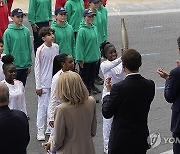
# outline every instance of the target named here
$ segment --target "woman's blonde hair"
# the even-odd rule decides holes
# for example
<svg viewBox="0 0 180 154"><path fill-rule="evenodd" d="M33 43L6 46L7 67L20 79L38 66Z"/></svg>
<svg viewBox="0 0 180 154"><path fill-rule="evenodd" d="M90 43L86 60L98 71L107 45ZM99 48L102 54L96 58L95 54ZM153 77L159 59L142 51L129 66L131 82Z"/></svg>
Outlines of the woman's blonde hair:
<svg viewBox="0 0 180 154"><path fill-rule="evenodd" d="M59 80L56 89L56 97L59 98L60 101L69 103L75 105L81 104L85 102L84 101L88 99L89 93L79 74L76 73L71 71L65 71L59 78Z"/></svg>

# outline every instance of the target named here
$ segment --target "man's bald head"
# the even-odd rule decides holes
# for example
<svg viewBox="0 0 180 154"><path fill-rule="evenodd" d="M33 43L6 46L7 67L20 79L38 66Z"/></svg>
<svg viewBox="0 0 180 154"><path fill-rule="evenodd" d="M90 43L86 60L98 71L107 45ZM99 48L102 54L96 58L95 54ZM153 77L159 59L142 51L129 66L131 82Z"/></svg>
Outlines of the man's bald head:
<svg viewBox="0 0 180 154"><path fill-rule="evenodd" d="M6 85L6 84L0 82L0 105L4 103L9 103L9 90L7 86Z"/></svg>

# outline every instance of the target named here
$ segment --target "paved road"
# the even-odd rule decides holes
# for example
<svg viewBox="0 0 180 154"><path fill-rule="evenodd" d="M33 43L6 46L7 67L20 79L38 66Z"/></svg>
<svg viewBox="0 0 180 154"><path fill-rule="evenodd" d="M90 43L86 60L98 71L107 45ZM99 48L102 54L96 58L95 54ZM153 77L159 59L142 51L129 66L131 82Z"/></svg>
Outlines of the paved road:
<svg viewBox="0 0 180 154"><path fill-rule="evenodd" d="M169 131L171 111L170 106L164 99L163 95L163 91L164 81L156 73L157 66L163 67L168 71L175 66L175 60L179 58L176 40L180 34L179 33L179 22L180 14L177 12L180 8L180 4L175 0L172 6L168 1L169 6L165 9L174 10L170 12L166 13L162 12L157 14L151 13L149 14L147 13L148 9L139 8L139 5L130 4L122 6L122 4L112 5L109 9L111 13L116 12L109 17L109 41L113 43L116 47L119 52L121 47L120 28L120 18L125 16L125 20L129 36L130 48L135 48L142 54L143 58L143 64L141 68L141 72L145 77L150 78L154 80L156 84L156 95L154 100L152 104L149 116L149 127L151 133L160 133L162 141L160 145L148 151L148 154L158 154L172 149L172 144L168 142L171 141L171 132ZM37 99L35 92L34 73L32 72L29 77L26 88L26 94L27 106L30 118L30 126L31 140L28 149L28 154L43 154L45 153L41 146L41 142L36 141L36 121ZM98 124L98 128L96 137L94 139L97 154L103 154L102 137L102 125L101 104L97 104ZM126 10L123 12L139 12L143 15L137 14L121 14L116 11L113 7L117 10L120 8ZM145 8L153 8L168 3L166 2L153 7L151 2L148 7L148 3L144 4ZM29 26L25 18L25 25ZM174 7L174 3L176 3L175 8L177 9L175 12ZM100 99L101 95L95 96ZM133 7L130 10L129 6ZM154 9L155 12L159 9ZM147 12L143 14L142 12ZM149 10L153 11L152 9Z"/></svg>
<svg viewBox="0 0 180 154"><path fill-rule="evenodd" d="M109 15L119 15L117 14L124 15L135 15L144 13L147 14L157 13L162 12L162 13L167 12L175 12L180 11L179 2L178 0L108 0L107 5L108 6L106 6L109 13ZM14 2L12 8L13 9L18 7L22 9L23 11L27 13L28 11L29 0L14 0ZM52 0L52 10L54 10L55 2L55 0Z"/></svg>

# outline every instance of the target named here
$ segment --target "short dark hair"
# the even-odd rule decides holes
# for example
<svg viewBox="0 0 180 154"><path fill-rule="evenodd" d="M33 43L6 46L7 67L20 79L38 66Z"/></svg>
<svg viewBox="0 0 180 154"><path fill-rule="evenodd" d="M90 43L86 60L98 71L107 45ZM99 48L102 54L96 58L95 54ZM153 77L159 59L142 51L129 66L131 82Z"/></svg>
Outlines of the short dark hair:
<svg viewBox="0 0 180 154"><path fill-rule="evenodd" d="M42 27L39 31L39 33L38 33L41 38L47 36L45 35L49 35L52 31L53 34L55 32L52 28L48 27Z"/></svg>
<svg viewBox="0 0 180 154"><path fill-rule="evenodd" d="M123 51L122 56L122 62L125 67L131 71L138 71L140 66L141 66L142 62L141 60L142 60L140 53L134 49L127 49Z"/></svg>
<svg viewBox="0 0 180 154"><path fill-rule="evenodd" d="M4 39L0 38L0 43L4 44L3 40Z"/></svg>

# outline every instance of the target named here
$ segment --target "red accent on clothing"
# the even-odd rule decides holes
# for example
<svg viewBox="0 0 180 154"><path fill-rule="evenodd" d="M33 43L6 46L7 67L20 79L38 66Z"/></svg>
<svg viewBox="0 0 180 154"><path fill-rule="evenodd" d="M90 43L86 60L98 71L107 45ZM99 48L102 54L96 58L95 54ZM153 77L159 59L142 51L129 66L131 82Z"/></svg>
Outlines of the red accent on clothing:
<svg viewBox="0 0 180 154"><path fill-rule="evenodd" d="M89 0L84 0L84 5L85 9L89 8Z"/></svg>
<svg viewBox="0 0 180 154"><path fill-rule="evenodd" d="M66 2L66 0L56 0L55 7L55 9L62 7L64 7L64 6ZM85 9L89 8L89 0L84 0L84 5ZM103 3L104 6L106 6L107 2L107 0L104 0ZM12 0L7 0L10 1L14 1ZM8 6L9 6L9 5L8 4Z"/></svg>
<svg viewBox="0 0 180 154"><path fill-rule="evenodd" d="M85 9L89 8L89 0L84 0L84 5ZM106 6L107 2L107 0L103 0L103 5Z"/></svg>
<svg viewBox="0 0 180 154"><path fill-rule="evenodd" d="M7 0L8 10L9 15L11 15L11 10L13 2L13 0Z"/></svg>
<svg viewBox="0 0 180 154"><path fill-rule="evenodd" d="M0 5L0 37L2 38L3 35L5 30L7 29L9 23L8 14L8 9L6 5L3 3L5 2L1 2Z"/></svg>
<svg viewBox="0 0 180 154"><path fill-rule="evenodd" d="M107 2L107 0L104 0L103 3L104 6L106 6Z"/></svg>
<svg viewBox="0 0 180 154"><path fill-rule="evenodd" d="M64 6L66 2L66 0L56 0L55 7L55 9L62 7L64 7Z"/></svg>

